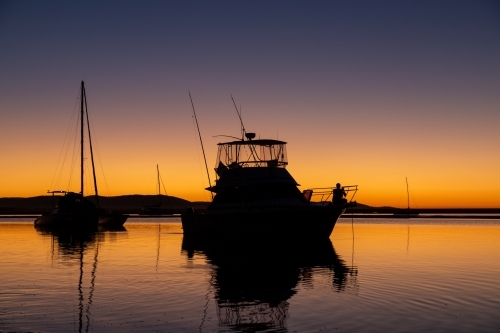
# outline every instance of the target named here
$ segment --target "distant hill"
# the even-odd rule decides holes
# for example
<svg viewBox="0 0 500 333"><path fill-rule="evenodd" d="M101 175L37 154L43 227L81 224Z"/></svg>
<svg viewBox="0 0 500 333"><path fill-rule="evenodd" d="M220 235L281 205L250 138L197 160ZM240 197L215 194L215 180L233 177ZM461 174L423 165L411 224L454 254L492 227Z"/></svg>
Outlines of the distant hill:
<svg viewBox="0 0 500 333"><path fill-rule="evenodd" d="M0 214L40 214L52 211L53 205L53 200L51 195L25 198L0 198ZM122 196L113 196L107 197L103 196L99 196L100 206L106 209L129 214L138 214L143 206L148 206L158 204L158 195L124 195ZM183 213L187 207L191 207L197 210L205 210L210 202L191 202L187 200L173 196L168 196L162 195L161 200L163 209L173 213ZM500 208L434 208L430 209L418 208L419 213L500 213ZM359 203L358 202L357 207L348 208L345 213L372 213L391 214L400 209L386 206L380 207L374 207ZM90 195L89 200L95 201L94 197ZM56 204L58 199L56 196L55 202Z"/></svg>
<svg viewBox="0 0 500 333"><path fill-rule="evenodd" d="M52 196L38 196L26 198L0 198L0 214L40 214L52 211L53 207L53 200ZM142 207L145 206L158 204L158 195L124 195L122 196L113 196L111 197L99 196L99 200L100 206L106 209L124 213L133 214L139 213ZM193 202L173 196L169 196L161 195L162 209L171 210L175 213L180 213L185 211L186 207L192 207L196 210L203 210L208 206L209 202ZM95 202L95 197L91 196L88 199ZM55 197L55 203L57 203L58 197Z"/></svg>

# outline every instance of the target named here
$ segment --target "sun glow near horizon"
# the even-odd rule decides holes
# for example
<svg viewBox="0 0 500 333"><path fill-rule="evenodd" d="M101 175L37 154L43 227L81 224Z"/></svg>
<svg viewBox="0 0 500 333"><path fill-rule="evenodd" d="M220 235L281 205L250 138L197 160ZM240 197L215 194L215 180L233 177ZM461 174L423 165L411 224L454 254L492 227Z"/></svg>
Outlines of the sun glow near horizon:
<svg viewBox="0 0 500 333"><path fill-rule="evenodd" d="M175 4L123 3L118 13L114 4L102 2L82 11L79 4L24 3L10 2L3 11L0 41L7 51L2 54L0 85L0 197L23 197L45 195L47 190L68 189L69 178L53 183L70 116L80 107L77 99L80 83L84 79L98 158L97 177L100 195L155 194L154 180L158 163L167 193L192 201L209 201L208 182L188 92L190 91L197 114L212 182L219 135L239 136L240 124L231 96L241 111L246 129L261 138L277 138L288 142L289 171L303 189L336 185L359 185L356 201L373 206L406 207L405 178L409 179L412 207L500 207L500 130L500 94L500 35L497 6L488 2L379 3L367 0L363 5L322 1L289 5L231 2L225 5L199 6L181 2ZM74 173L70 190L78 190L78 180ZM92 194L92 182L88 183L85 193ZM61 38L62 31L73 38ZM68 155L65 168L72 164Z"/></svg>

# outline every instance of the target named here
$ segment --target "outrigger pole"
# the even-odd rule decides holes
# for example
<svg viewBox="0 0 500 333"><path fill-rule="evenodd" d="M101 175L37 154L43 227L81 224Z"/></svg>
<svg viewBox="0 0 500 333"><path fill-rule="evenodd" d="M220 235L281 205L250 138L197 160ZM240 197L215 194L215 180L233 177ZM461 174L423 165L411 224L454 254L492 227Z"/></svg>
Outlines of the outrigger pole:
<svg viewBox="0 0 500 333"><path fill-rule="evenodd" d="M239 111L232 95L231 93L230 95L237 113L240 121L242 134L242 139L240 140L244 141L246 136L246 131L242 120L241 113L241 106ZM249 146L252 157L254 157L258 154L255 152L255 148L253 146ZM237 151L237 156L239 156L239 149L240 148L236 147ZM251 137L247 137L247 139L251 139Z"/></svg>
<svg viewBox="0 0 500 333"><path fill-rule="evenodd" d="M241 115L241 113L238 109L235 102L233 97L231 93L230 95L234 105L240 121L242 134L242 141L244 141L245 133L246 135L246 130L245 130Z"/></svg>
<svg viewBox="0 0 500 333"><path fill-rule="evenodd" d="M191 91L188 91L190 99L192 106L194 116L198 132L202 150L205 164L206 168L207 176L208 178L209 186L212 187L209 173L207 163L206 156L204 150L204 148L200 131L196 115L194 106L190 92ZM213 201L213 192L210 191L212 199Z"/></svg>

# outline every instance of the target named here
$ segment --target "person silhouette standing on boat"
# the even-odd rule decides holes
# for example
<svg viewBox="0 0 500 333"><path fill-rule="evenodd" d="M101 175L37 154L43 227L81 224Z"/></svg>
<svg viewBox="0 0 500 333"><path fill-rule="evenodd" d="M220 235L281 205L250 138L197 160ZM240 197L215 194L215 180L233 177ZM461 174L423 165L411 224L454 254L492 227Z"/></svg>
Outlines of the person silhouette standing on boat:
<svg viewBox="0 0 500 333"><path fill-rule="evenodd" d="M333 204L337 205L341 205L346 203L347 201L346 197L345 199L346 193L343 187L342 188L340 183L337 183L335 189L333 189L333 198L332 200Z"/></svg>

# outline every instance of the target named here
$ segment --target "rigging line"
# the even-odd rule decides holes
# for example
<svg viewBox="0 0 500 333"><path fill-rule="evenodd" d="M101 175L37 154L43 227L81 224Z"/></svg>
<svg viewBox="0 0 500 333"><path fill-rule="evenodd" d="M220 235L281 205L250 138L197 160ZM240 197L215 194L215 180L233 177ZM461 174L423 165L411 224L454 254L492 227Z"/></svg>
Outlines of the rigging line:
<svg viewBox="0 0 500 333"><path fill-rule="evenodd" d="M73 153L70 171L68 185L67 190L69 191L71 187L72 180L75 166L76 166L76 162L78 157L78 154L79 152L77 148L78 144L78 137L77 133L78 131L76 129L75 134L73 140ZM79 121L77 121L76 125L77 129L79 125Z"/></svg>
<svg viewBox="0 0 500 333"><path fill-rule="evenodd" d="M172 208L172 207L169 196L168 196L163 180L161 174L159 174L159 177L163 187L167 200L169 207Z"/></svg>
<svg viewBox="0 0 500 333"><path fill-rule="evenodd" d="M99 198L97 184L95 169L93 154L92 143L90 129L88 111L88 107L85 90L84 91L85 112L86 116L89 142L90 153L91 159L92 171L94 187L96 202L98 208L99 206Z"/></svg>
<svg viewBox="0 0 500 333"><path fill-rule="evenodd" d="M92 175L92 170L89 161L88 162L89 158L87 156L84 160L84 164L85 178L86 189L87 196L91 196L93 195L92 191L91 186L88 186L88 184L92 184L93 180Z"/></svg>
<svg viewBox="0 0 500 333"><path fill-rule="evenodd" d="M77 114L76 110L75 110L68 128L68 133L69 135L63 147L64 151L64 157L61 165L60 166L59 173L55 181L55 184L51 184L56 188L59 188L64 171L64 166L65 166L69 151L71 150L72 144L72 142L74 146L75 142L75 138L77 133L78 121L78 119L75 124L73 124L75 117L76 113ZM73 153L75 148L76 147L73 147ZM72 127L75 126L74 128Z"/></svg>
<svg viewBox="0 0 500 333"><path fill-rule="evenodd" d="M200 131L195 110L194 105L190 92L188 91L190 99L192 106L194 117L196 124L200 140L200 142L203 154L205 164L208 180L209 186L212 187L206 159L206 154L205 156L204 148ZM213 201L213 192L210 191L212 199Z"/></svg>
<svg viewBox="0 0 500 333"><path fill-rule="evenodd" d="M53 189L54 181L58 172L59 165L67 144L69 145L69 140L68 138L71 132L72 125L74 117L76 113L76 111L78 99L77 100L73 108L73 112L72 112L70 120L67 126L66 132L64 137L63 144L61 148L56 166L52 180L50 184L50 189ZM62 172L62 168L61 166L61 171L59 172Z"/></svg>
<svg viewBox="0 0 500 333"><path fill-rule="evenodd" d="M107 194L110 195L111 191L110 191L106 177L104 172L103 165L100 153L99 144L98 145L99 140L97 138L97 133L94 126L92 116L93 115L89 114L91 131L94 138L94 142L93 147L94 145L96 149L96 153L99 164L104 181L105 187L106 185Z"/></svg>

